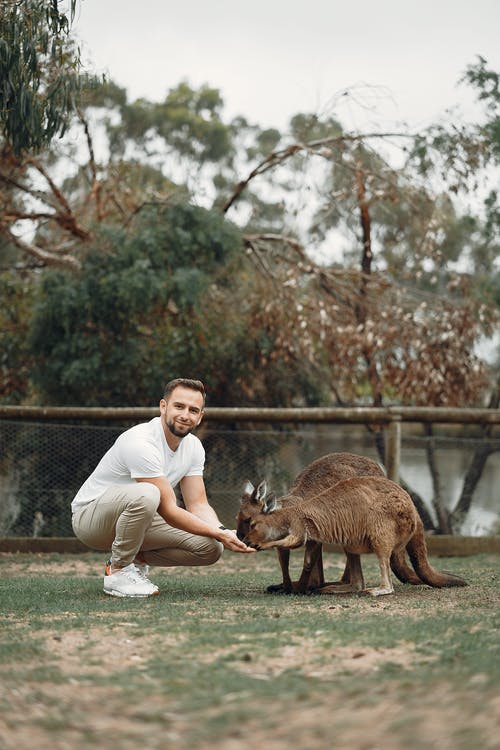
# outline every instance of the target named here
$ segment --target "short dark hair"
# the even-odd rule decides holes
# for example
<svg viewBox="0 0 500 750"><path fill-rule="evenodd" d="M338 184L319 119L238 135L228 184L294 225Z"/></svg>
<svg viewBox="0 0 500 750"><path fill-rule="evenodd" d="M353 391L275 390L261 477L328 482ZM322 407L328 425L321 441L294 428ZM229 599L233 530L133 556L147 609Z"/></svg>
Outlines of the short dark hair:
<svg viewBox="0 0 500 750"><path fill-rule="evenodd" d="M200 392L203 397L203 404L205 404L206 397L206 393L204 385L200 380L197 380L185 378L177 378L170 381L165 385L163 398L167 401L174 389L180 386Z"/></svg>

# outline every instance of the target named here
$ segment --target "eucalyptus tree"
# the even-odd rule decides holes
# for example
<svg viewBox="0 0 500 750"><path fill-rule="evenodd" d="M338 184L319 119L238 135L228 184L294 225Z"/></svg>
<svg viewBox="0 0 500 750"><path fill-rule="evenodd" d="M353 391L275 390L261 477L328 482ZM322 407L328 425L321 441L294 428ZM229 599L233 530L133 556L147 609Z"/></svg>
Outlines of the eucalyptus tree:
<svg viewBox="0 0 500 750"><path fill-rule="evenodd" d="M450 196L472 188L489 161L476 155L484 152L485 128L444 132L441 126L423 135L399 134L353 134L343 132L337 122L320 123L316 117L303 115L295 119L290 132L297 138L268 155L238 184L224 207L229 213L251 182L285 164L308 181L312 159L321 160L324 167L314 173L320 175L317 206L302 244L291 234L255 232L245 239L261 273L267 277L261 294L262 304L255 312L255 325L277 331L267 361L308 362L326 377L338 403L352 403L367 398L374 406L395 398L402 403L466 406L482 405L489 390L491 408L498 407L498 385L492 388L491 372L476 351L477 342L493 333L499 321L494 294L483 295L484 285L475 277L479 259L494 278L494 258L498 256L498 239L493 236L494 211L486 219L460 212ZM472 494L494 443L475 452L458 502L451 512L443 506L440 480L433 449L432 430L429 430L428 457L433 480L435 520L431 518L419 497L413 496L428 526L449 534L469 511ZM341 262L320 265L311 259L310 237L332 244L332 229L349 239ZM375 143L398 138L404 143L403 166L394 168ZM382 434L377 433L377 443L383 457ZM494 154L496 148L489 132L489 150ZM447 164L447 173L431 170Z"/></svg>
<svg viewBox="0 0 500 750"><path fill-rule="evenodd" d="M220 92L205 85L195 90L184 82L171 89L163 102L128 101L126 92L111 81L83 86L67 139L52 144L50 150L17 158L5 154L0 160L0 183L3 212L0 229L10 244L19 248L21 258L31 257L40 266L51 265L78 270L92 237L93 227L107 221L126 222L144 205L182 199L209 208L218 206L237 178L238 168L261 157L280 138L277 130L263 130L240 117L225 123L222 113L223 104ZM281 227L282 206L246 191L242 223L257 215L261 226L269 228Z"/></svg>
<svg viewBox="0 0 500 750"><path fill-rule="evenodd" d="M75 13L76 0L69 0L69 13L60 9L61 3L56 0L0 0L0 102L0 129L5 140L4 147L11 148L16 157L28 151L38 151L58 135L63 135L75 105L75 97L79 89L79 60L77 52L69 39L70 25Z"/></svg>
<svg viewBox="0 0 500 750"><path fill-rule="evenodd" d="M127 226L103 225L95 235L77 273L66 270L48 269L44 273L31 322L30 344L35 360L32 377L38 396L44 403L101 405L150 404L156 401L164 381L184 372L213 381L216 370L224 367L223 349L227 350L226 359L233 355L228 338L216 339L216 331L208 331L204 323L207 296L216 292L219 272L238 251L242 241L238 229L218 215L201 208L182 204L147 206L135 216Z"/></svg>
<svg viewBox="0 0 500 750"><path fill-rule="evenodd" d="M197 366L220 403L384 403L397 398L404 403L455 405L481 403L488 385L488 370L475 353L475 343L496 325L492 297L476 294L476 278L463 259L480 260L491 283L495 217L493 194L489 196L492 209L486 218L460 213L452 197L477 181L486 163L477 144L488 135L472 129L455 137L441 128L427 133L348 133L336 119L298 113L285 134L250 124L244 117L225 122L221 93L205 85L196 90L184 82L169 91L163 102L129 101L124 90L108 82L85 92L72 127L82 136L46 153L0 164L4 203L3 224L5 236L43 270L40 297L33 320L34 380L39 393L49 401L148 402L167 368ZM230 248L210 272L203 266L214 250L208 239L213 229L216 238L230 219ZM117 376L117 362L126 364L128 372L148 374L123 383ZM33 240L19 239L18 226L27 219L34 224ZM175 265L162 256L172 246L167 233L177 237L178 250ZM388 154L397 143L400 155L396 168ZM61 158L75 166L57 177ZM315 261L320 246L327 261ZM204 207L203 220L192 204ZM438 165L448 181L435 174Z"/></svg>

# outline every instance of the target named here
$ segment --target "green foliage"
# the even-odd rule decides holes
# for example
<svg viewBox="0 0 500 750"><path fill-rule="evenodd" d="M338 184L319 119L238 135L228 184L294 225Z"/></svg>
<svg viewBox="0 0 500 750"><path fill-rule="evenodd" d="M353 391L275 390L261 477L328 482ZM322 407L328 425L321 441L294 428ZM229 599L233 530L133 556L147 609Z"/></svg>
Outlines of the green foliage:
<svg viewBox="0 0 500 750"><path fill-rule="evenodd" d="M429 182L436 176L442 180L449 194L474 193L480 187L487 190L489 182L494 185L500 159L500 75L491 69L484 58L478 57L477 62L468 66L461 82L473 87L476 91L478 101L485 105L482 122L442 124L433 126L416 137L409 152L408 165ZM438 261L456 261L467 267L476 282L477 291L481 294L487 288L490 301L499 295L492 276L489 283L485 285L485 276L490 275L500 249L500 213L496 188L488 190L483 203L483 211L474 215L458 214L450 198L442 194L437 205L439 221L428 212L427 225L434 224L434 233L440 238L432 243L436 248ZM425 219L416 233L416 245L423 240Z"/></svg>
<svg viewBox="0 0 500 750"><path fill-rule="evenodd" d="M187 205L175 205L167 207L145 207L127 229L108 226L100 229L78 275L48 269L44 272L32 318L30 342L36 364L31 373L40 402L64 405L112 405L156 403L165 380L182 375L202 378L208 387L211 405L252 404L257 402L264 405L304 403L321 403L322 387L305 361L292 367L283 358L270 359L279 331L255 326L255 311L261 307L257 279L241 253L241 233L217 213Z"/></svg>
<svg viewBox="0 0 500 750"><path fill-rule="evenodd" d="M30 316L30 311L35 291L34 286L17 274L3 271L0 275L0 398L2 402L15 404L22 403L29 393L30 385L30 375L32 364L32 353L28 344L27 338Z"/></svg>
<svg viewBox="0 0 500 750"><path fill-rule="evenodd" d="M70 17L59 10L58 0L26 0L22 2L2 2L0 9L0 81L0 129L16 155L28 150L38 151L54 137L64 133L80 86L78 75L79 58L68 38L70 20L75 12L76 0L70 1Z"/></svg>
<svg viewBox="0 0 500 750"><path fill-rule="evenodd" d="M493 153L496 159L500 159L500 74L492 70L487 67L487 61L479 55L477 63L467 67L463 80L474 87L477 91L478 99L486 105L487 118L487 122L485 126L485 131Z"/></svg>
<svg viewBox="0 0 500 750"><path fill-rule="evenodd" d="M277 129L271 128L256 133L255 143L246 148L246 158L250 161L256 158L264 158L266 157L277 148L281 140L281 134Z"/></svg>
<svg viewBox="0 0 500 750"><path fill-rule="evenodd" d="M145 139L153 133L163 139L167 145L181 155L196 158L202 163L206 161L214 162L224 159L231 150L230 128L222 122L220 115L223 103L220 92L216 89L204 85L198 90L191 88L185 81L169 92L163 103L154 103L143 100L139 100L132 104L124 106L122 110L123 124L129 137L139 140Z"/></svg>
<svg viewBox="0 0 500 750"><path fill-rule="evenodd" d="M290 128L293 138L300 142L305 142L340 136L343 130L339 122L332 118L321 119L315 114L299 113L291 118L290 123Z"/></svg>
<svg viewBox="0 0 500 750"><path fill-rule="evenodd" d="M217 271L239 249L241 241L238 231L218 215L204 209L183 205L165 207L149 207L140 212L128 230L106 227L98 234L93 247L86 258L79 277L53 270L45 273L33 316L31 340L37 363L33 376L42 399L51 403L119 405L124 403L151 404L157 400L164 380L186 371L195 372L206 343L198 334L200 327L197 308L201 310L204 296Z"/></svg>
<svg viewBox="0 0 500 750"><path fill-rule="evenodd" d="M101 107L109 109L116 107L124 107L127 102L127 94L125 89L119 86L110 80L105 80L97 85L87 88L82 92L81 101L82 107Z"/></svg>

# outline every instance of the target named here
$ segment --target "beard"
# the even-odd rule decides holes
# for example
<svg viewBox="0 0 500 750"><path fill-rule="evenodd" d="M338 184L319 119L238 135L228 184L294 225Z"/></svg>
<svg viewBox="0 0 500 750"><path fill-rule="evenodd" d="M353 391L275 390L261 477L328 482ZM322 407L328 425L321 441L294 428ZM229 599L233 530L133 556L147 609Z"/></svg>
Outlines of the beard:
<svg viewBox="0 0 500 750"><path fill-rule="evenodd" d="M180 427L175 424L173 420L168 420L170 421L165 420L167 427L172 434L177 437L182 438L189 434L194 430L194 426L190 427L187 425Z"/></svg>

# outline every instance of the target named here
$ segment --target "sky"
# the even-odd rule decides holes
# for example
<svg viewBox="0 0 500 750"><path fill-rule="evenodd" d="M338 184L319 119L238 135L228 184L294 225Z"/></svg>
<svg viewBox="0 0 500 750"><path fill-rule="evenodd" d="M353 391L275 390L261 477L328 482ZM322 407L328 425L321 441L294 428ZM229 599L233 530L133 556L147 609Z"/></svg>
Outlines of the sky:
<svg viewBox="0 0 500 750"><path fill-rule="evenodd" d="M80 0L73 30L80 43L83 57L94 72L103 73L127 90L129 101L142 97L158 102L164 99L168 91L184 79L195 88L205 83L220 90L225 103L224 119L243 114L251 123L286 130L290 117L301 111L334 116L348 129L386 128L403 123L414 129L449 116L446 110L457 107L467 117L474 118L480 110L469 87L458 83L466 67L482 55L493 70L500 71L500 0L309 0L117 0Z"/></svg>

